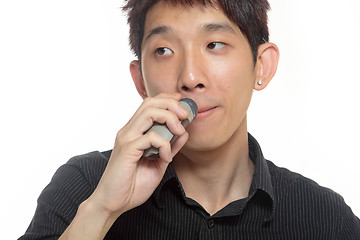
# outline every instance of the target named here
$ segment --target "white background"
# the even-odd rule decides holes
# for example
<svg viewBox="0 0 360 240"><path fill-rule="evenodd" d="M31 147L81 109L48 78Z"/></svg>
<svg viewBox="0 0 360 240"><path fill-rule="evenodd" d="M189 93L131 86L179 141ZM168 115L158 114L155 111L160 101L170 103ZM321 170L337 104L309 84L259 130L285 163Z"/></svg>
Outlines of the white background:
<svg viewBox="0 0 360 240"><path fill-rule="evenodd" d="M123 1L79 0L37 0L33 1L19 0L0 0L0 140L1 160L0 239L15 239L25 231L35 211L37 197L49 181L57 168L73 156L95 150L111 150L116 133L128 120L141 102L129 74L129 63L133 58L127 43L128 28L120 7ZM272 7L270 14L271 41L280 47L281 56L277 74L266 90L255 93L249 112L249 132L255 136L261 145L265 156L278 165L300 173L341 194L356 215L360 216L359 167L358 147L360 130L359 97L360 15L360 0L336 0L270 0Z"/></svg>

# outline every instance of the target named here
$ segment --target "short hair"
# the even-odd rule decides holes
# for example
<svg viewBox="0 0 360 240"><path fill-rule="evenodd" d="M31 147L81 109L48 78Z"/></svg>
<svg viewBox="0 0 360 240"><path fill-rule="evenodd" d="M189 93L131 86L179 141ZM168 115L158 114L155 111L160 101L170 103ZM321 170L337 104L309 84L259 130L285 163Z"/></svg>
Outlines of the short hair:
<svg viewBox="0 0 360 240"><path fill-rule="evenodd" d="M195 4L207 5L214 6L214 4L218 4L226 16L234 23L238 26L241 31L246 37L250 45L254 61L256 63L258 47L262 44L269 41L268 19L267 12L270 8L268 0L125 0L126 2L123 7L123 11L127 12L128 18L127 20L130 28L129 33L129 41L131 49L137 58L140 60L141 56L141 48L144 32L144 28L146 15L150 8L160 1L163 1L174 5L178 4L192 6Z"/></svg>

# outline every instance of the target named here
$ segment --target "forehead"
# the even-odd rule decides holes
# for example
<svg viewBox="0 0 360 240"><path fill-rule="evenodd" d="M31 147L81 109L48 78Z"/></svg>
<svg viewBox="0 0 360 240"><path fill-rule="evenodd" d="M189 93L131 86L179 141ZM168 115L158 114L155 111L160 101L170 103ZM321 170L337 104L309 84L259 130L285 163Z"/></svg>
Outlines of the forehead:
<svg viewBox="0 0 360 240"><path fill-rule="evenodd" d="M164 25L165 26L176 29L185 29L192 30L201 26L208 25L216 26L219 22L229 30L231 28L238 32L241 32L237 25L232 22L224 13L222 9L216 3L212 4L205 4L195 3L191 5L189 4L177 4L160 1L150 8L146 15L145 19L144 28L144 40L147 36L149 32L153 29L161 27L160 31ZM215 27L213 30L217 29Z"/></svg>

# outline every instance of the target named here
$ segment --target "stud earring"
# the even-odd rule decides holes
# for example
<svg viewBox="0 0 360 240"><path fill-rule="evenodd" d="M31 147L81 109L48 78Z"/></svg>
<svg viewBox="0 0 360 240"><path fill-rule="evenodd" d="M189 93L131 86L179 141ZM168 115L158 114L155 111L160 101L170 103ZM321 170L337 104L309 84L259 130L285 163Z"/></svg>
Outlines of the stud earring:
<svg viewBox="0 0 360 240"><path fill-rule="evenodd" d="M263 80L260 80L256 83L260 86L261 86L263 82L261 81Z"/></svg>

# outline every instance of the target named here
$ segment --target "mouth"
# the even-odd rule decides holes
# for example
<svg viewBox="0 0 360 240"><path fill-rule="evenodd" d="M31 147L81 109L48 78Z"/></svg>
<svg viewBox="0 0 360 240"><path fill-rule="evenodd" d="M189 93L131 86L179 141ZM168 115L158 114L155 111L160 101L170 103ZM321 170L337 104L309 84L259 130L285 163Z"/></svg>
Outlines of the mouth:
<svg viewBox="0 0 360 240"><path fill-rule="evenodd" d="M198 113L195 119L201 119L205 118L209 116L215 111L217 107L211 107L209 108L199 108Z"/></svg>

